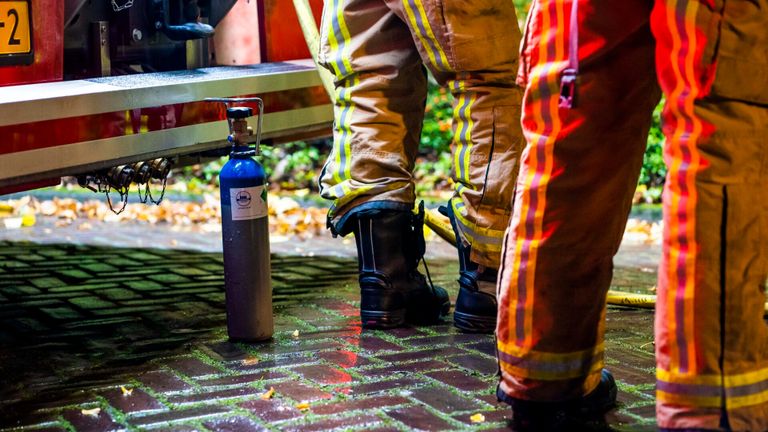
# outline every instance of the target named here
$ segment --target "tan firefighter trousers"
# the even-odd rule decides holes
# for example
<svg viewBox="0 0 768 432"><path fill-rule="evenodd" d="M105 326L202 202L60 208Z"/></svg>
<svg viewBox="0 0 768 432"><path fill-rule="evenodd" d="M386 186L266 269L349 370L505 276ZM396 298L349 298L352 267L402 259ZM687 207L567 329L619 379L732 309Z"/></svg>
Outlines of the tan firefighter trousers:
<svg viewBox="0 0 768 432"><path fill-rule="evenodd" d="M413 173L424 115L427 86L426 66L439 83L448 89L454 97L453 108L452 178L455 192L451 201L463 239L472 246L472 260L485 266L498 267L502 239L510 214L522 136L519 125L521 92L515 81L518 64L519 29L512 0L327 0L323 13L319 62L336 76L334 145L320 178L321 196L334 201L329 214L329 225L342 236L350 231L345 222L356 212L384 209L412 210L415 198Z"/></svg>
<svg viewBox="0 0 768 432"><path fill-rule="evenodd" d="M521 51L521 80L526 83L522 123L528 144L521 158L520 180L500 275L499 318L497 332L501 370L500 396L539 400L557 400L582 396L596 387L604 361L605 296L612 276L612 258L618 249L642 162L652 112L663 90L666 100L662 117L668 173L664 194L664 235L656 304L657 419L660 427L768 431L768 327L763 318L768 268L768 0L579 0L578 19L578 76L575 108L558 107L562 71L568 66L571 0L538 0L532 8Z"/></svg>

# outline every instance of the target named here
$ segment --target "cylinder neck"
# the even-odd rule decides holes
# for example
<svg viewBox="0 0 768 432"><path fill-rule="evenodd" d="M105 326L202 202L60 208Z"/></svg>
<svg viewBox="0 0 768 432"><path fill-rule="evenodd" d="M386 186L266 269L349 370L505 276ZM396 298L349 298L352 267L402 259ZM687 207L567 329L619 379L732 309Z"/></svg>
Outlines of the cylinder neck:
<svg viewBox="0 0 768 432"><path fill-rule="evenodd" d="M250 158L256 155L256 150L248 146L234 146L230 154L230 158L239 159L245 159Z"/></svg>

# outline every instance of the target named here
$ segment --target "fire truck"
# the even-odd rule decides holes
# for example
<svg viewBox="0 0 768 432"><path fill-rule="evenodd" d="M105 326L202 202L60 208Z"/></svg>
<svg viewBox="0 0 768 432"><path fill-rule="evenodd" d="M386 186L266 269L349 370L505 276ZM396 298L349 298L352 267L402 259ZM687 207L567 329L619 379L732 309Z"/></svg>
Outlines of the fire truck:
<svg viewBox="0 0 768 432"><path fill-rule="evenodd" d="M332 106L308 52L291 0L0 0L0 195L58 184L62 176L75 176L86 187L120 187L166 176L172 162L179 164L222 153L231 145L225 105L208 102L205 98L260 97L264 106L262 138L273 143L330 136L333 117ZM321 0L312 0L310 9L318 23L322 7Z"/></svg>

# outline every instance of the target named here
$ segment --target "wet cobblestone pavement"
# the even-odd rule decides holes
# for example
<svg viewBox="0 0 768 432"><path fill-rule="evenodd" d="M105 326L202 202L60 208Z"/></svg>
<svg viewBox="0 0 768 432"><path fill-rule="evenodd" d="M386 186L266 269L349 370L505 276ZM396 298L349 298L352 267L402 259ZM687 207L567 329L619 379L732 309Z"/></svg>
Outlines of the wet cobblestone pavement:
<svg viewBox="0 0 768 432"><path fill-rule="evenodd" d="M496 367L493 336L459 334L448 322L437 326L381 331L362 330L357 313L356 264L350 257L296 256L273 247L273 276L276 324L275 340L265 344L231 344L226 337L221 253L160 249L130 249L72 244L46 244L0 241L0 418L0 430L91 431L131 430L206 431L284 430L289 431L355 430L505 430L509 409L495 402ZM654 430L652 311L610 308L607 327L607 363L620 384L619 406L607 416L612 429L625 431ZM656 273L640 266L616 268L615 286L623 289L654 286ZM430 261L433 278L447 288L455 300L457 263L449 258ZM482 412L484 421L474 424L469 417ZM271 387L275 390L272 399L261 398Z"/></svg>

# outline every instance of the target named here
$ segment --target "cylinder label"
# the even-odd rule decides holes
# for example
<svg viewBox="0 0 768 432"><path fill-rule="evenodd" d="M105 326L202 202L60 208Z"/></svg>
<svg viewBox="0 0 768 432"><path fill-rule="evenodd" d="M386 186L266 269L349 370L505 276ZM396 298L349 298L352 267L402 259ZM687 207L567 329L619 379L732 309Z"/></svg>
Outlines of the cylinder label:
<svg viewBox="0 0 768 432"><path fill-rule="evenodd" d="M258 186L243 188L234 188L230 189L231 207L232 220L247 220L265 217L268 215L267 200L267 192L263 184Z"/></svg>

